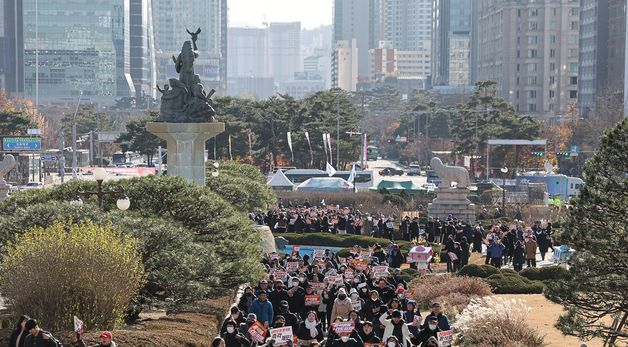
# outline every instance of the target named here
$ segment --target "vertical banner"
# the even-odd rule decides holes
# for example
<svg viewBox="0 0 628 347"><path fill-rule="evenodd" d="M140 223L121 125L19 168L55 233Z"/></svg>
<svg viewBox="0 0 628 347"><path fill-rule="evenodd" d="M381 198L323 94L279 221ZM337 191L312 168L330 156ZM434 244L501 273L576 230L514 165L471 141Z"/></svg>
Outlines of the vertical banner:
<svg viewBox="0 0 628 347"><path fill-rule="evenodd" d="M327 146L327 138L328 134L324 133L322 135L323 137L324 149L327 163L329 160Z"/></svg>
<svg viewBox="0 0 628 347"><path fill-rule="evenodd" d="M253 157L252 156L252 133L250 130L248 133L249 150L249 156Z"/></svg>
<svg viewBox="0 0 628 347"><path fill-rule="evenodd" d="M366 164L368 160L367 151L368 143L367 139L367 135L365 132L363 135L363 160L366 167ZM363 170L367 168L362 168Z"/></svg>
<svg viewBox="0 0 628 347"><path fill-rule="evenodd" d="M307 131L303 134L305 134L306 139L308 143L310 154L311 159L310 164L310 166L313 166L313 153L310 139L309 134Z"/></svg>
<svg viewBox="0 0 628 347"><path fill-rule="evenodd" d="M228 142L229 156L230 160L233 160L232 155L232 144L231 137L229 134L228 138Z"/></svg>
<svg viewBox="0 0 628 347"><path fill-rule="evenodd" d="M291 161L294 162L293 146L292 145L291 132L287 132L287 140L289 148L291 152Z"/></svg>
<svg viewBox="0 0 628 347"><path fill-rule="evenodd" d="M333 157L332 152L333 154L332 145L332 140L330 135L328 132L327 137L329 152L329 162L333 163Z"/></svg>
<svg viewBox="0 0 628 347"><path fill-rule="evenodd" d="M349 176L347 180L348 182L353 184L355 179L356 171L355 166L355 162L352 166L352 168Z"/></svg>

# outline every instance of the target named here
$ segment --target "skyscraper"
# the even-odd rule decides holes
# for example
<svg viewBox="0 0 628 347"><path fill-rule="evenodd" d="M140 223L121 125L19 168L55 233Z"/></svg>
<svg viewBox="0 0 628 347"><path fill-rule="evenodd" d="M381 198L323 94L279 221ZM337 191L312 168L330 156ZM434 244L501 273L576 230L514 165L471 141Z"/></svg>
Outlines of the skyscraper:
<svg viewBox="0 0 628 347"><path fill-rule="evenodd" d="M230 27L228 30L228 56L231 58L228 66L228 78L247 77L252 78L269 77L268 46L267 33L267 29L263 28L250 28Z"/></svg>
<svg viewBox="0 0 628 347"><path fill-rule="evenodd" d="M536 115L558 115L567 113L569 105L577 102L578 90L579 0L537 0L532 2L513 0L474 0L474 11L477 15L478 29L475 51L477 49L477 79L482 80L495 80L497 84L498 95L512 102L517 111Z"/></svg>
<svg viewBox="0 0 628 347"><path fill-rule="evenodd" d="M361 79L369 77L368 51L372 48L377 48L379 37L380 24L379 0L334 0L333 19L333 47L336 47L338 41L347 41L340 46L351 46L351 44L344 44L355 39L358 58L358 73Z"/></svg>
<svg viewBox="0 0 628 347"><path fill-rule="evenodd" d="M432 0L379 0L379 15L380 36L379 40L384 40L391 43L393 48L402 51L430 51L432 38Z"/></svg>
<svg viewBox="0 0 628 347"><path fill-rule="evenodd" d="M51 2L23 0L24 62L24 92L27 97L36 98L55 98L75 96L81 92L88 97L114 97L131 96L135 94L135 88L130 76L130 53L129 0L62 0Z"/></svg>
<svg viewBox="0 0 628 347"><path fill-rule="evenodd" d="M201 53L196 63L196 70L204 83L216 88L224 87L225 83L219 83L221 76L225 77L227 71L221 72L221 67L226 68L226 61L221 61L227 59L227 41L223 36L227 34L226 18L227 20L227 0L152 0L153 19L155 35L155 44L157 52L158 81L164 81L175 73L171 58L173 54L178 54L184 41L190 40L190 35L186 33L186 29L194 32L200 27L202 31L196 44Z"/></svg>
<svg viewBox="0 0 628 347"><path fill-rule="evenodd" d="M352 39L351 41L341 40L337 42L332 55L332 87L339 88L349 91L356 91L358 79L359 50L357 47L356 39Z"/></svg>
<svg viewBox="0 0 628 347"><path fill-rule="evenodd" d="M270 67L269 71L271 76L274 77L276 83L286 82L294 79L294 73L301 70L300 49L301 23L297 22L277 23L271 22L268 28L268 48Z"/></svg>
<svg viewBox="0 0 628 347"><path fill-rule="evenodd" d="M433 0L432 60L433 85L466 85L470 83L470 55L471 33L471 20L472 0Z"/></svg>
<svg viewBox="0 0 628 347"><path fill-rule="evenodd" d="M0 88L12 94L21 94L24 90L24 77L22 19L22 1L16 0L0 0Z"/></svg>
<svg viewBox="0 0 628 347"><path fill-rule="evenodd" d="M135 92L137 97L149 96L155 98L156 73L156 64L154 50L154 38L152 20L151 0L130 0L130 72L135 88Z"/></svg>

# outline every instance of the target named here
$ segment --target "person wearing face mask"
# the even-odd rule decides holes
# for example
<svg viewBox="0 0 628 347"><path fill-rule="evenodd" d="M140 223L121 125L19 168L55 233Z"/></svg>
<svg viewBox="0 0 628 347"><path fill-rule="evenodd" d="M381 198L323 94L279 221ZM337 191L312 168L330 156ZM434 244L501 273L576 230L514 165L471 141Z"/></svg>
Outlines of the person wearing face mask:
<svg viewBox="0 0 628 347"><path fill-rule="evenodd" d="M424 330L428 328L429 321L431 317L435 317L437 321L439 328L443 331L451 330L450 329L450 327L447 316L442 313L442 308L440 304L435 302L432 306L432 310L430 314L427 316L423 326Z"/></svg>
<svg viewBox="0 0 628 347"><path fill-rule="evenodd" d="M237 307L244 315L248 314L248 309L252 303L256 298L256 297L252 288L250 287L246 287L244 291L244 294L241 296L239 301Z"/></svg>
<svg viewBox="0 0 628 347"><path fill-rule="evenodd" d="M225 342L225 347L246 347L250 346L250 341L240 332L235 328L239 325L233 320L230 320L226 323L225 330L221 335Z"/></svg>
<svg viewBox="0 0 628 347"><path fill-rule="evenodd" d="M226 331L227 325L228 323L232 321L236 322L237 326L244 322L244 318L241 313L237 306L232 306L230 312L230 316L226 317L220 330L220 334L222 335Z"/></svg>
<svg viewBox="0 0 628 347"><path fill-rule="evenodd" d="M360 343L354 338L348 334L341 334L339 338L334 340L332 344L332 347L362 347L362 344Z"/></svg>
<svg viewBox="0 0 628 347"><path fill-rule="evenodd" d="M357 289L355 288L351 288L350 293L350 297L352 304L353 309L359 312L364 308L365 304L364 300L360 297Z"/></svg>
<svg viewBox="0 0 628 347"><path fill-rule="evenodd" d="M290 306L294 312L300 315L303 309L305 302L305 288L301 287L301 283L302 283L298 277L294 277L290 280L291 286L290 290L288 290L288 294L289 298L288 302Z"/></svg>
<svg viewBox="0 0 628 347"><path fill-rule="evenodd" d="M308 312L306 318L300 325L297 333L298 343L299 346L311 346L315 343L320 343L324 338L323 331L322 327L320 323L317 319L317 313L313 310Z"/></svg>
<svg viewBox="0 0 628 347"><path fill-rule="evenodd" d="M388 340L389 338L393 336L397 338L397 341L402 341L400 343L403 347L407 347L407 341L411 336L408 327L403 319L400 311L394 309L391 314L386 313L381 315L379 319L380 323L385 327L383 337L384 340Z"/></svg>
<svg viewBox="0 0 628 347"><path fill-rule="evenodd" d="M373 324L369 321L364 321L362 327L360 331L360 335L364 343L381 343L381 339L375 333L373 328Z"/></svg>
<svg viewBox="0 0 628 347"><path fill-rule="evenodd" d="M419 333L419 329L421 324L421 317L420 310L416 310L416 302L413 300L409 300L406 305L407 310L403 313L403 317L408 326L408 328L411 334L415 336Z"/></svg>
<svg viewBox="0 0 628 347"><path fill-rule="evenodd" d="M439 328L438 323L438 319L434 316L429 316L426 320L428 324L426 328L420 331L419 333L413 341L415 345L422 347L428 346L427 341L433 337L437 339L437 334L443 330Z"/></svg>
<svg viewBox="0 0 628 347"><path fill-rule="evenodd" d="M272 292L268 294L268 299L271 303L273 307L273 310L278 311L281 301L287 301L290 299L289 295L287 291L284 287L283 281L278 279L275 283L275 287Z"/></svg>
<svg viewBox="0 0 628 347"><path fill-rule="evenodd" d="M379 293L375 290L370 291L370 298L366 302L363 310L365 319L373 322L375 317L379 312L380 307L383 303L379 297Z"/></svg>
<svg viewBox="0 0 628 347"><path fill-rule="evenodd" d="M401 346L398 339L394 336L390 336L390 337L386 339L386 343L385 347L399 347Z"/></svg>
<svg viewBox="0 0 628 347"><path fill-rule="evenodd" d="M348 318L349 313L353 310L351 299L347 296L345 288L341 287L338 291L338 293L332 308L331 317L341 317L344 319Z"/></svg>
<svg viewBox="0 0 628 347"><path fill-rule="evenodd" d="M437 337L434 337L432 336L424 343L423 344L421 347L440 347Z"/></svg>

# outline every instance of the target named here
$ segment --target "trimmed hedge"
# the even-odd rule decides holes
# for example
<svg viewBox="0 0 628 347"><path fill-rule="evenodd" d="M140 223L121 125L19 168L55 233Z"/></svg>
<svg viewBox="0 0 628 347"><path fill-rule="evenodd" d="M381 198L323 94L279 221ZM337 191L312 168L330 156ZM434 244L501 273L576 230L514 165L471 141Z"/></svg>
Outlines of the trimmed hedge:
<svg viewBox="0 0 628 347"><path fill-rule="evenodd" d="M499 274L500 270L490 265L484 265L470 264L463 267L457 274L463 276L475 277L486 278L492 275Z"/></svg>
<svg viewBox="0 0 628 347"><path fill-rule="evenodd" d="M401 278L408 283L409 283L416 278L421 276L423 274L414 269L410 268L406 268L406 269L401 270Z"/></svg>
<svg viewBox="0 0 628 347"><path fill-rule="evenodd" d="M530 280L536 280L541 281L567 279L571 276L568 270L560 266L546 266L548 267L536 268L529 268L523 269L520 273L520 275Z"/></svg>
<svg viewBox="0 0 628 347"><path fill-rule="evenodd" d="M516 274L508 273L500 273L492 275L485 279L492 289L493 293L498 294L539 294L543 292L544 286L543 282L539 281L532 281Z"/></svg>
<svg viewBox="0 0 628 347"><path fill-rule="evenodd" d="M340 235L323 232L317 232L315 233L275 233L274 236L279 237L284 237L292 244L316 246L322 246L337 247L350 248L356 245L363 247L369 247L376 243L380 244L383 247L387 247L390 241L389 239L381 238L375 238L367 236L357 235ZM407 252L409 249L409 242L400 240L394 242L400 245L401 250Z"/></svg>

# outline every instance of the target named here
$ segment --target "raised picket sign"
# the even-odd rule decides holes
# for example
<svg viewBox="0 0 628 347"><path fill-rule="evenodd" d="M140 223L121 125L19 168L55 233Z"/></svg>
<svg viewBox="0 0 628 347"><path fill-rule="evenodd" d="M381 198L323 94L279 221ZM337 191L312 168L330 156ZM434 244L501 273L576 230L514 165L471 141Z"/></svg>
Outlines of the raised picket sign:
<svg viewBox="0 0 628 347"><path fill-rule="evenodd" d="M354 329L354 323L352 322L340 322L336 323L333 323L333 329L336 334L350 334Z"/></svg>
<svg viewBox="0 0 628 347"><path fill-rule="evenodd" d="M307 306L316 306L320 305L321 302L321 298L320 294L306 294L305 296L304 305Z"/></svg>
<svg viewBox="0 0 628 347"><path fill-rule="evenodd" d="M265 338L268 331L268 330L261 322L257 321L247 330L248 333L255 342L261 343L265 343Z"/></svg>
<svg viewBox="0 0 628 347"><path fill-rule="evenodd" d="M446 331L437 332L438 344L439 342L439 347L450 347L453 341L453 332L452 330L448 330Z"/></svg>
<svg viewBox="0 0 628 347"><path fill-rule="evenodd" d="M382 265L378 266L374 266L373 269L373 277L376 278L384 277L388 277L389 273L388 272L388 266Z"/></svg>
<svg viewBox="0 0 628 347"><path fill-rule="evenodd" d="M270 331L270 336L274 341L274 345L276 346L287 345L289 341L293 340L293 335L292 326L286 326L288 327L283 327L272 329Z"/></svg>

